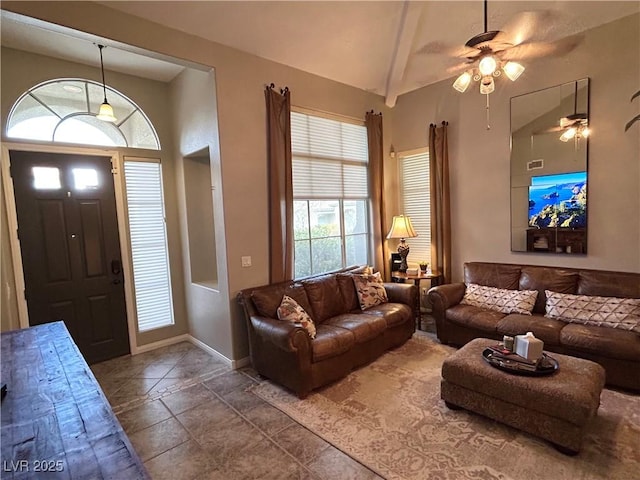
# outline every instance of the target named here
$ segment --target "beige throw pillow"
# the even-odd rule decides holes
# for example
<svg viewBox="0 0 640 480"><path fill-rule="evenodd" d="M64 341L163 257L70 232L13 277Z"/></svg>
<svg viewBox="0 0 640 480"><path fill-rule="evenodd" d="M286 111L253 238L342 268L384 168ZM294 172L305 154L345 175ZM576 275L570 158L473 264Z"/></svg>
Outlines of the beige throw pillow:
<svg viewBox="0 0 640 480"><path fill-rule="evenodd" d="M566 322L636 331L640 333L640 299L609 297L566 294L545 290L547 299L546 304L546 316Z"/></svg>
<svg viewBox="0 0 640 480"><path fill-rule="evenodd" d="M471 283L467 285L463 300L459 303L496 311L507 314L516 313L530 315L534 307L538 292L537 290L513 290L479 285Z"/></svg>
<svg viewBox="0 0 640 480"><path fill-rule="evenodd" d="M281 303L277 310L277 315L280 320L288 321L294 323L298 323L307 330L307 332L312 339L316 337L316 328L314 322L304 309L292 298L286 295L284 295Z"/></svg>
<svg viewBox="0 0 640 480"><path fill-rule="evenodd" d="M388 302L387 294L380 273L378 273L367 275L353 275L353 279L357 293L360 306L362 310L384 303Z"/></svg>

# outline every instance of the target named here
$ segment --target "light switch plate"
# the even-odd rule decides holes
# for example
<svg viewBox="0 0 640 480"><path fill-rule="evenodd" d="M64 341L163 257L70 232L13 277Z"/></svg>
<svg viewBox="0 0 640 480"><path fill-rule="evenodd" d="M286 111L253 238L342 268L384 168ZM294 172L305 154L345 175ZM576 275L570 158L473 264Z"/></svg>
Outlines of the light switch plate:
<svg viewBox="0 0 640 480"><path fill-rule="evenodd" d="M251 267L252 263L252 259L251 256L242 256L241 259L242 267Z"/></svg>

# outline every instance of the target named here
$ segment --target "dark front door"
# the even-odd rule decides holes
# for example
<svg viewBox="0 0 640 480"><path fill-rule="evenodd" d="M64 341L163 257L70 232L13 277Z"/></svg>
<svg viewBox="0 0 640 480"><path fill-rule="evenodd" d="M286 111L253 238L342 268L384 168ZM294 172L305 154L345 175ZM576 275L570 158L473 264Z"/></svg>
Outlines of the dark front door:
<svg viewBox="0 0 640 480"><path fill-rule="evenodd" d="M31 326L59 320L63 320L79 348L89 364L129 353L129 344L113 179L109 157L11 151L10 156L18 222L18 229L26 288L25 293Z"/></svg>

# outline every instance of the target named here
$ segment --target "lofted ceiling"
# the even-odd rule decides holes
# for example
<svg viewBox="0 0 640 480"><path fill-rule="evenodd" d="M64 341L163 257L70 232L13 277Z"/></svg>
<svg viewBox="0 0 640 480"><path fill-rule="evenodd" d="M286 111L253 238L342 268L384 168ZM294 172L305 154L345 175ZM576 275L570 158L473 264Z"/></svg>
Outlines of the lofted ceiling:
<svg viewBox="0 0 640 480"><path fill-rule="evenodd" d="M384 96L388 105L393 107L399 95L454 76L452 67L465 59L451 55L471 37L484 31L483 1L429 1L420 2L408 1L143 1L100 1L105 6L253 54L292 67ZM640 1L488 1L488 30L504 30L520 40L550 43L640 11ZM26 25L3 14L2 45L95 65L98 54L86 35L79 37L86 45L78 44L73 32L50 31L43 26ZM138 58L140 51L106 42L113 48L105 51L105 62L110 69L165 81L174 77L183 67L172 62ZM522 12L535 12L528 16Z"/></svg>

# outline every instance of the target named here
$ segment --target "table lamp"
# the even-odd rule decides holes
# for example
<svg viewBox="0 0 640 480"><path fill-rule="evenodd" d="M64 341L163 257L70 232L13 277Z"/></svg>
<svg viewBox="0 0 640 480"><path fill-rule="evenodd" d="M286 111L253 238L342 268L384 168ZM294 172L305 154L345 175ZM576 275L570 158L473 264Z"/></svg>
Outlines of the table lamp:
<svg viewBox="0 0 640 480"><path fill-rule="evenodd" d="M409 238L418 237L412 225L410 217L400 215L393 217L392 226L386 238L389 239L395 239L400 238L400 243L397 250L401 260L399 271L405 273L408 267L407 262L407 257L410 249L408 244L405 242L405 238Z"/></svg>

